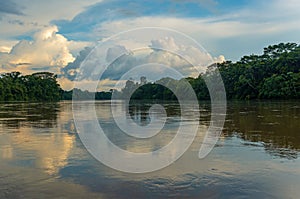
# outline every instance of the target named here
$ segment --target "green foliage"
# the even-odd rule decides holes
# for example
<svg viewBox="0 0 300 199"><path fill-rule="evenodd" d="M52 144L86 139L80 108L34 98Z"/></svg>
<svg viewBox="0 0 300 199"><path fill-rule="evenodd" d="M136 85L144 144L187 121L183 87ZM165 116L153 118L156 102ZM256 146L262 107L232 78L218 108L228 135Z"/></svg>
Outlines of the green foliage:
<svg viewBox="0 0 300 199"><path fill-rule="evenodd" d="M103 92L105 91L97 92L90 92L86 90L85 91L79 90L81 89L74 88L73 90L69 91L63 91L62 98L64 100L73 100L71 99L78 100L107 100L111 99L112 94L111 90L110 92Z"/></svg>
<svg viewBox="0 0 300 199"><path fill-rule="evenodd" d="M176 98L172 91L171 91L167 88L163 86L158 83L146 83L141 81L141 84L135 83L131 80L127 80L125 87L122 90L121 95L120 97L124 99L128 97L133 100L140 100L144 99L149 100L156 99L167 100L171 100L176 99Z"/></svg>
<svg viewBox="0 0 300 199"><path fill-rule="evenodd" d="M281 75L275 74L268 78L264 79L264 80L260 89L259 97L261 98L274 99L284 99L299 98L300 96L300 73L293 73L289 72L291 73Z"/></svg>
<svg viewBox="0 0 300 199"><path fill-rule="evenodd" d="M223 79L228 99L256 99L260 98L269 99L294 99L299 98L300 93L299 89L300 55L300 46L294 43L279 43L281 44L265 47L263 55L251 55L242 57L241 60L235 63L229 62L228 61L217 65Z"/></svg>
<svg viewBox="0 0 300 199"><path fill-rule="evenodd" d="M56 101L60 100L61 96L60 91L61 89L56 80L56 75L48 72L36 73L29 75L24 76L19 72L13 72L9 73L5 73L0 76L0 101Z"/></svg>

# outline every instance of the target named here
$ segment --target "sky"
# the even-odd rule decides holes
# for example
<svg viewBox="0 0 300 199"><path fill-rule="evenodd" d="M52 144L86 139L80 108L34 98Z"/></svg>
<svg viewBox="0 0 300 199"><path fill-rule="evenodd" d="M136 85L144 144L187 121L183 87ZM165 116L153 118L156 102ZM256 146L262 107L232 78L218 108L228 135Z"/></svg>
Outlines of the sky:
<svg viewBox="0 0 300 199"><path fill-rule="evenodd" d="M54 0L50 1L38 0L7 0L0 2L0 72L19 71L25 74L41 71L49 71L59 75L59 82L64 89L71 89L80 65L98 41L102 41L120 32L143 27L154 27L169 28L183 33L197 41L209 53L209 57L216 62L227 60L237 61L244 55L262 53L264 47L282 42L294 42L299 43L300 37L300 0L242 0L238 1L224 0L154 0L150 1L140 0ZM138 58L128 54L122 61L123 71L129 70L128 65L143 63L147 60L162 62L162 58L164 58L163 64L170 64L180 68L182 63L165 53L154 51L145 56ZM154 39L149 41L149 45L163 46L167 45L178 48L175 53L199 53L187 46L182 47L170 38ZM114 83L120 70L116 71L114 67L106 73L105 81L107 88ZM130 48L124 44L123 46L117 46L109 51L128 53ZM86 79L85 83L92 80Z"/></svg>

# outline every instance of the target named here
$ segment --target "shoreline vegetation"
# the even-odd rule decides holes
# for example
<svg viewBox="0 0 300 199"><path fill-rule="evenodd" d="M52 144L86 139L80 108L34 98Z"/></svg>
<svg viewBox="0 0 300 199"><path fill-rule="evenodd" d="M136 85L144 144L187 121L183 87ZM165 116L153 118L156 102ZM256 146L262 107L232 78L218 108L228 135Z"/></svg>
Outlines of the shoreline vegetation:
<svg viewBox="0 0 300 199"><path fill-rule="evenodd" d="M77 99L84 99L107 100L111 99L112 92L117 99L121 99L131 93L131 99L135 100L146 99L169 100L177 100L173 92L169 89L159 84L169 85L179 89L180 81L188 81L194 90L199 100L210 100L209 93L204 79L210 79L214 74L214 69L218 69L223 80L228 100L273 99L300 99L300 45L293 43L279 43L281 44L265 47L262 55L253 55L245 56L236 62L228 61L209 66L207 72L200 75L196 78L189 77L181 80L175 80L167 77L154 82L147 82L146 77L141 77L141 82L138 83L131 80L127 81L125 86L121 91L111 90L108 92L103 91L94 93L87 91L82 91L76 88L70 91L64 91L57 82L57 75L49 72L40 72L24 76L19 72L4 73L0 75L0 101L49 101L72 100L73 92L80 97Z"/></svg>

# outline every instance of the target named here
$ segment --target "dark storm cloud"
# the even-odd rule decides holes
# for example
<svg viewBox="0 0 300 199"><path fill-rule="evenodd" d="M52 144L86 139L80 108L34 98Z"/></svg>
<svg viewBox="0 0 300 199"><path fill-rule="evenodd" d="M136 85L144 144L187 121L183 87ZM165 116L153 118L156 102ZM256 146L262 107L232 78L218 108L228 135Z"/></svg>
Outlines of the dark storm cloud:
<svg viewBox="0 0 300 199"><path fill-rule="evenodd" d="M91 51L92 49L93 48L87 47L82 50L81 50L79 54L73 62L68 63L68 65L66 67L62 68L62 72L61 70L62 75L61 76L65 77L71 80L75 80L77 73L77 68L78 70L81 64Z"/></svg>
<svg viewBox="0 0 300 199"><path fill-rule="evenodd" d="M189 0L185 1L181 0L164 0L166 1L158 0L147 1L133 0L106 0L88 7L87 9L77 15L71 20L55 20L51 23L58 26L62 34L67 36L69 39L86 41L87 40L94 40L93 35L88 35L94 31L98 32L98 28L102 23L139 17L163 16L178 17L194 17L209 16L215 8L216 4L214 0ZM104 30L100 35L105 37L107 36Z"/></svg>
<svg viewBox="0 0 300 199"><path fill-rule="evenodd" d="M24 14L21 10L22 7L18 5L14 2L10 0L1 0L0 3L0 14L9 14L20 15L24 15Z"/></svg>
<svg viewBox="0 0 300 199"><path fill-rule="evenodd" d="M126 72L135 66L139 64L135 58L127 52L125 48L122 46L116 46L116 47L108 49L106 60L109 62L116 60L111 64L102 76L102 80L107 78L113 80L118 79ZM76 77L81 64L89 54L93 48L87 47L81 51L74 61L70 63L65 67L63 68L61 72L61 76L65 77L71 80L75 80ZM92 79L96 79L99 77L97 76L95 77L91 76L92 73L94 69L94 65L90 67L86 67L84 70L80 71L82 72L81 77L83 78ZM118 55L121 54L122 56L115 60L116 57L116 55Z"/></svg>

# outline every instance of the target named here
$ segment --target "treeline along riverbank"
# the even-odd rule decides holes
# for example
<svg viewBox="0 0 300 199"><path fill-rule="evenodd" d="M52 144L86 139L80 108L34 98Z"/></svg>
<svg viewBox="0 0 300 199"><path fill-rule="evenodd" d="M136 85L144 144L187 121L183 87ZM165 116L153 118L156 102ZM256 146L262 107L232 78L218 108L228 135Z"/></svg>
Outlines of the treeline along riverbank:
<svg viewBox="0 0 300 199"><path fill-rule="evenodd" d="M204 79L213 74L214 69L217 68L221 75L225 86L227 99L300 99L300 45L293 43L279 43L281 44L265 47L262 55L251 55L242 57L239 61L235 62L228 61L209 67L207 72L203 74L199 74L198 78L186 78L194 90L199 100L209 99L209 93ZM47 72L41 72L28 75L23 75L19 72L12 72L10 73L4 73L0 75L0 101L48 101L71 100L73 95L74 90L68 91L63 91L57 81L57 75ZM154 82L146 82L146 77L141 77L141 82L135 82L128 80L124 88L120 91L114 91L105 92L105 91L93 93L76 89L76 94L80 95L80 99L89 99L94 96L96 100L106 100L111 98L113 92L117 98L122 99L124 95L129 93L134 89L139 88L132 94L132 99L145 99L176 100L175 95L167 88L160 85L163 81L165 85L181 86L180 80L175 80L167 77Z"/></svg>

